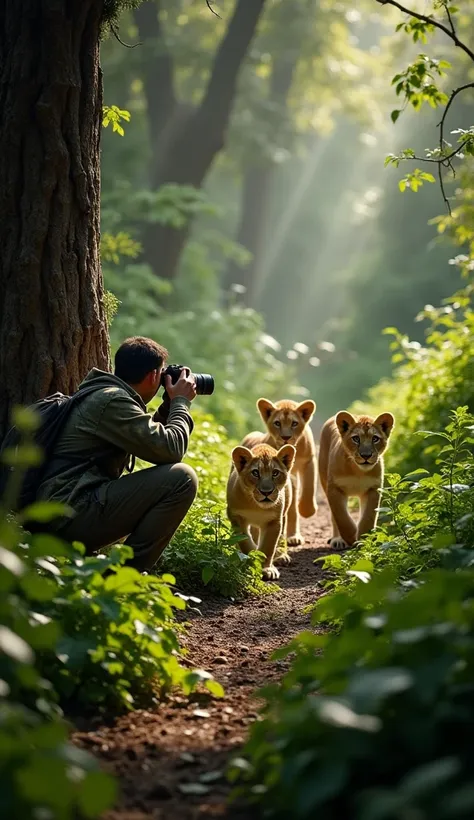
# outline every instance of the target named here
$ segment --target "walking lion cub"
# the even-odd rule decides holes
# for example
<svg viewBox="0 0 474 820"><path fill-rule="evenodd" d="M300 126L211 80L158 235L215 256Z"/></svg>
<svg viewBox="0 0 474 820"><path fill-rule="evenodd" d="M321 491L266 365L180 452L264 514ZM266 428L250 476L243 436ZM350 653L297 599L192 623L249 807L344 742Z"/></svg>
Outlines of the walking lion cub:
<svg viewBox="0 0 474 820"><path fill-rule="evenodd" d="M275 404L264 398L257 400L257 407L267 428L267 434L257 431L247 434L241 445L252 448L259 443L265 443L276 449L290 443L296 448L296 455L291 473L293 492L288 518L287 544L294 547L305 543L300 531L299 515L307 519L314 515L317 509L316 496L316 463L314 438L309 423L316 409L316 403L311 400L306 400L299 404L291 400L282 400Z"/></svg>
<svg viewBox="0 0 474 820"><path fill-rule="evenodd" d="M239 545L239 549L247 555L251 550L258 549L264 553L263 577L268 580L279 578L279 572L273 563L276 550L282 536L286 536L287 517L292 495L290 475L296 452L292 445L286 445L277 450L265 444L261 444L249 449L244 446L237 446L232 452L233 464L227 486L227 513L232 526L247 536ZM289 562L285 552L280 559Z"/></svg>
<svg viewBox="0 0 474 820"><path fill-rule="evenodd" d="M325 423L321 431L319 453L319 472L321 484L327 497L332 514L333 534L329 542L334 549L353 545L361 536L374 528L377 522L380 493L383 484L384 472L383 454L388 446L388 440L394 425L394 418L391 413L385 412L374 419L368 416L353 417L349 412L340 412ZM358 497L360 505L360 516L357 526L348 511L347 502L350 497Z"/></svg>

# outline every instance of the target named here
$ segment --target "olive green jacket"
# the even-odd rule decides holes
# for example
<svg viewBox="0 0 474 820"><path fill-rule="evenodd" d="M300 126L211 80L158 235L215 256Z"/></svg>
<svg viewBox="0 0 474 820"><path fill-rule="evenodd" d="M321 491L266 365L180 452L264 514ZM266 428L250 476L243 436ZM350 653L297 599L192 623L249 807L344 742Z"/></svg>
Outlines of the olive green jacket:
<svg viewBox="0 0 474 820"><path fill-rule="evenodd" d="M97 390L84 398L72 411L56 443L54 455L47 467L38 493L39 498L65 503L77 510L89 502L93 491L99 501L108 481L120 478L132 455L153 464L167 464L181 461L186 452L193 423L189 410L190 402L183 397L172 398L168 408L162 405L153 417L147 410L142 398L126 383L116 376L94 368L80 385L79 390L96 386Z"/></svg>

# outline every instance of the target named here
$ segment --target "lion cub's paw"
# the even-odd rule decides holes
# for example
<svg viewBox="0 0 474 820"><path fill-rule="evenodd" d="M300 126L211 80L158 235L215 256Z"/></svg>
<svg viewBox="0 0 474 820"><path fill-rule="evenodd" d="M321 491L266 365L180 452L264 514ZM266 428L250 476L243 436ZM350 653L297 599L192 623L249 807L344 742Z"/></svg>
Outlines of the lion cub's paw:
<svg viewBox="0 0 474 820"><path fill-rule="evenodd" d="M277 554L274 560L275 564L276 562L282 565L289 565L291 562L291 557L287 552L284 552Z"/></svg>
<svg viewBox="0 0 474 820"><path fill-rule="evenodd" d="M343 549L347 547L348 546L344 540L339 536L338 537L334 537L330 539L329 538L327 543L332 547L330 548L339 549Z"/></svg>
<svg viewBox="0 0 474 820"><path fill-rule="evenodd" d="M297 533L297 534L290 536L287 538L287 542L288 546L299 546L304 544L305 543L305 539L300 535L302 534Z"/></svg>
<svg viewBox="0 0 474 820"><path fill-rule="evenodd" d="M279 570L273 564L268 567L264 567L262 575L264 580L275 580L279 579L280 575Z"/></svg>

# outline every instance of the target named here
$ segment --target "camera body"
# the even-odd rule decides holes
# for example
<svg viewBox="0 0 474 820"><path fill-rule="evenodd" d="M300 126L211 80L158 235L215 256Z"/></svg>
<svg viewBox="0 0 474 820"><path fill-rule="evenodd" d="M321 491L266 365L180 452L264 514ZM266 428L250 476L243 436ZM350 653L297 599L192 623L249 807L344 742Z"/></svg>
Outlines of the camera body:
<svg viewBox="0 0 474 820"><path fill-rule="evenodd" d="M212 395L214 391L214 378L209 374L193 373L195 379L196 391L197 395ZM160 386L165 387L165 380L168 375L171 377L172 384L176 383L183 369L189 371L188 367L184 365L174 364L170 364L163 370L160 382Z"/></svg>

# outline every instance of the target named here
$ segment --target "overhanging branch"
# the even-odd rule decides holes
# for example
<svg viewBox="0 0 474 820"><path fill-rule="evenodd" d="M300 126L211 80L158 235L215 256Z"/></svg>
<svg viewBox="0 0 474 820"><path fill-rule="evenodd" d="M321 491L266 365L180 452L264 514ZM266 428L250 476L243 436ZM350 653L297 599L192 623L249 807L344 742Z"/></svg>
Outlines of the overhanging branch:
<svg viewBox="0 0 474 820"><path fill-rule="evenodd" d="M474 52L463 42L458 38L451 20L450 15L447 16L450 21L451 29L432 16L422 14L404 6L396 0L375 0L381 5L389 5L396 8L405 14L433 26L442 31L455 43L455 45L465 52L474 63Z"/></svg>
<svg viewBox="0 0 474 820"><path fill-rule="evenodd" d="M448 154L444 153L447 143L444 136L444 129L447 115L456 97L462 92L468 89L474 89L474 82L470 82L456 88L452 91L439 124L439 155L430 157L420 157L413 154L403 158L428 163L437 163L439 183L444 201L450 214L452 209L445 191L443 175L443 168L449 168L455 176L455 171L451 160L462 153L469 139L461 140L459 146ZM414 18L434 27L441 31L474 62L474 52L458 37L449 8L445 7L449 27L430 15L425 15L408 8L395 0L375 0L379 5L390 5L410 17Z"/></svg>

